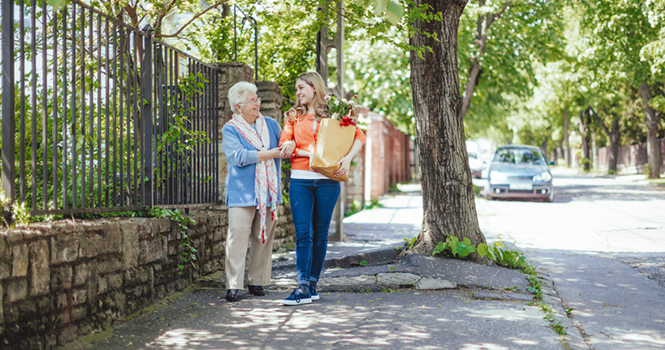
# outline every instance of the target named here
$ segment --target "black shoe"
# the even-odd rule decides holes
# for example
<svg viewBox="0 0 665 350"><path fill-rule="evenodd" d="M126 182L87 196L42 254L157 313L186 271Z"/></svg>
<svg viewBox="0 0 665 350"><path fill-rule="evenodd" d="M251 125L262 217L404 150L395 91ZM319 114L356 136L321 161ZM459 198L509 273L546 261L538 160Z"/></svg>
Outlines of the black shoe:
<svg viewBox="0 0 665 350"><path fill-rule="evenodd" d="M235 289L229 289L227 292L226 296L226 300L230 302L236 302L240 300L240 295L239 290Z"/></svg>
<svg viewBox="0 0 665 350"><path fill-rule="evenodd" d="M262 286L254 286L250 285L249 287L248 285L249 293L250 293L257 296L266 296L266 294Z"/></svg>

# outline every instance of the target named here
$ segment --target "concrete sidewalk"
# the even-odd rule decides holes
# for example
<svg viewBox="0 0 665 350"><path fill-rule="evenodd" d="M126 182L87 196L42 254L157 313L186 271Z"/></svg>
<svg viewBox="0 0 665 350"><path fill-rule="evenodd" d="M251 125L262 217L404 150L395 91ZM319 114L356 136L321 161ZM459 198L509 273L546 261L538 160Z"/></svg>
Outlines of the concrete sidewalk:
<svg viewBox="0 0 665 350"><path fill-rule="evenodd" d="M394 261L398 251L405 243L403 239L417 235L422 221L422 199L416 191L382 199L384 207L363 211L343 221L349 238L343 242L331 242L324 272L320 285L321 300L295 307L282 306L280 302L295 286L295 264L293 252L283 252L273 266L273 282L266 297L256 297L246 294L239 303L229 303L224 300L225 289L221 275L201 281L196 289L126 322L114 326L111 335L93 344L78 343L79 348L96 349L354 349L540 349L583 348L581 338L570 334L564 338L554 331L544 313L528 291L529 281L518 271L464 261L413 255ZM572 323L568 324L560 301L546 277L543 281L543 300L552 307L557 322L570 331L576 331Z"/></svg>

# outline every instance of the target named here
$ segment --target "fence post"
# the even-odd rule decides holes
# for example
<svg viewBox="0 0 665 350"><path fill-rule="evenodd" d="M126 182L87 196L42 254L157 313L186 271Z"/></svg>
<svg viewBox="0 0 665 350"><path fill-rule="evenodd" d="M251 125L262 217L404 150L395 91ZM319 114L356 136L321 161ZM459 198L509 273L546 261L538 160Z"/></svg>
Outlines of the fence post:
<svg viewBox="0 0 665 350"><path fill-rule="evenodd" d="M2 0L2 98L2 187L6 195L13 203L15 195L15 130L14 107L14 59L13 55L14 47L14 9L12 0Z"/></svg>
<svg viewBox="0 0 665 350"><path fill-rule="evenodd" d="M152 36L154 31L151 26L147 26L143 29L145 33L143 49L142 76L142 111L143 133L144 159L144 173L147 179L141 179L145 181L143 186L144 204L151 207L154 205L153 190L153 172L154 168L153 163L153 139L155 134L153 128L153 119L152 108L153 104L152 87L153 82L152 73L152 53L153 49L152 40Z"/></svg>

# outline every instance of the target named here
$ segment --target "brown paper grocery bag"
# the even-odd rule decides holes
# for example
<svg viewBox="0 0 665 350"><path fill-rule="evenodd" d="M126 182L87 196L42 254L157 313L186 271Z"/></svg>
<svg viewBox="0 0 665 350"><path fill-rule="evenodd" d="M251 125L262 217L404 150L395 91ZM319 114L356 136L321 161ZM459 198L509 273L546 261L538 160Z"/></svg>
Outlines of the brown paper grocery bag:
<svg viewBox="0 0 665 350"><path fill-rule="evenodd" d="M348 126L340 126L339 120L328 118L323 118L320 125L313 158L311 168L333 180L341 182L348 181L348 173L341 177L336 177L332 174L341 167L338 163L342 157L346 156L350 151L354 141L356 128L352 125Z"/></svg>

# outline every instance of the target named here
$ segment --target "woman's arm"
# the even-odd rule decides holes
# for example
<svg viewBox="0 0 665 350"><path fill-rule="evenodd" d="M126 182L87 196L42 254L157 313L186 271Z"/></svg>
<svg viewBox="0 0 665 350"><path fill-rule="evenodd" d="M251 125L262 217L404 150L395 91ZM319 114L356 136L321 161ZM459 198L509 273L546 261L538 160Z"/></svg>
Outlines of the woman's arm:
<svg viewBox="0 0 665 350"><path fill-rule="evenodd" d="M270 150L260 151L245 148L241 142L240 137L235 130L228 126L223 127L223 134L222 147L225 153L228 163L237 167L243 167L269 159L276 158L280 158L280 148L275 148Z"/></svg>
<svg viewBox="0 0 665 350"><path fill-rule="evenodd" d="M222 147L228 163L233 166L238 167L242 167L256 163L259 161L258 156L258 151L245 148L242 144L239 137L240 137L233 127L226 125L223 129Z"/></svg>
<svg viewBox="0 0 665 350"><path fill-rule="evenodd" d="M281 158L280 155L280 149L278 148L274 148L274 149L263 151L258 151L257 153L258 161L262 161L275 158Z"/></svg>
<svg viewBox="0 0 665 350"><path fill-rule="evenodd" d="M341 167L337 171L333 173L334 176L339 177L347 174L352 160L358 152L362 149L363 143L360 139L356 139L353 144L351 149L346 156L341 158L337 164L341 164Z"/></svg>
<svg viewBox="0 0 665 350"><path fill-rule="evenodd" d="M297 157L295 137L295 121L286 121L284 128L281 134L279 143L281 151L281 157L286 158Z"/></svg>

